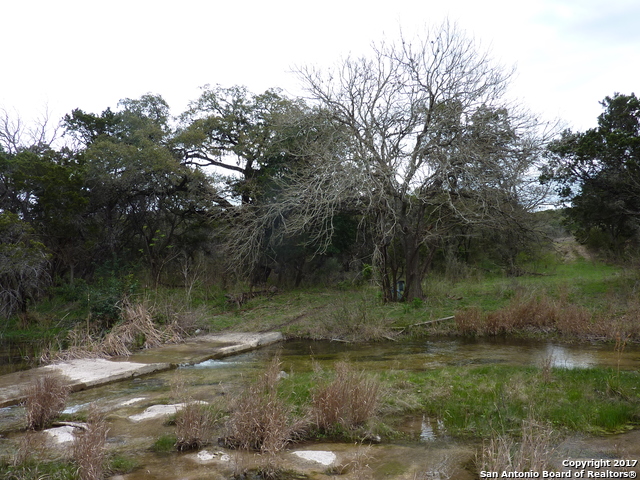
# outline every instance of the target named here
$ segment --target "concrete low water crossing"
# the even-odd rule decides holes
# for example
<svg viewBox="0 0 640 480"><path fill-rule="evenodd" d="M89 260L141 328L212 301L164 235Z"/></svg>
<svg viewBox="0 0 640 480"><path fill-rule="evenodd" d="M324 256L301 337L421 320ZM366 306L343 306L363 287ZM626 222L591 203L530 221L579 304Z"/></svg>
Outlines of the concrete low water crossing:
<svg viewBox="0 0 640 480"><path fill-rule="evenodd" d="M63 377L72 391L77 391L109 383L171 369L180 365L197 363L216 358L221 358L282 341L282 335L276 331L269 333L240 333L202 336L194 338L187 342L144 351L125 358L83 358L60 362L41 367L0 376L0 408L20 403L24 399L25 387L36 378L49 374L57 374Z"/></svg>

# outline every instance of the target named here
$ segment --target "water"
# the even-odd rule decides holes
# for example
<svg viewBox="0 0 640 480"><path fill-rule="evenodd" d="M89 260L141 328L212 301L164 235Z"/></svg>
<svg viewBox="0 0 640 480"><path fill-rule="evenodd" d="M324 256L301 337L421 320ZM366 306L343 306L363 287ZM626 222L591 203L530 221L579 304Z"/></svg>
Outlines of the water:
<svg viewBox="0 0 640 480"><path fill-rule="evenodd" d="M0 375L2 375L28 369L35 363L32 360L37 357L40 348L28 342L0 342Z"/></svg>
<svg viewBox="0 0 640 480"><path fill-rule="evenodd" d="M72 394L67 404L67 413L83 412L93 402L108 414L109 428L109 448L124 455L134 454L144 468L126 476L126 480L226 478L258 461L256 455L231 451L230 461L222 462L216 446L209 447L213 460L204 463L195 453L185 454L173 453L157 454L150 451L151 444L163 435L171 435L175 429L162 418L135 423L129 418L142 412L149 406L161 403L173 403L178 385L186 386L192 398L209 402L231 397L250 379L263 369L266 362L275 354L279 354L284 372L292 374L311 371L316 363L329 370L337 360L348 360L358 369L377 372L395 369L421 371L443 367L493 364L536 365L548 364L568 368L603 367L640 370L640 347L629 346L619 355L611 345L566 345L547 342L515 341L500 339L453 339L447 338L405 342L390 342L363 344L349 344L338 342L291 341L221 360L208 360L202 363L103 386ZM446 459L454 459L461 465L473 459L476 446L448 438L442 419L419 416L401 419L400 424L408 439L395 444L378 445L360 450L348 444L307 445L300 448L334 451L345 468L362 457L374 472L373 478L421 478L419 472L437 471ZM20 438L24 412L21 407L0 409L0 456L11 454ZM329 478L325 467L303 463L308 461L285 452L280 460L284 465L295 470L312 469L311 478ZM469 473L459 470L453 478L472 478ZM582 444L568 444L567 449L584 448Z"/></svg>
<svg viewBox="0 0 640 480"><path fill-rule="evenodd" d="M310 364L311 357L318 363L348 360L356 364L361 368L373 371L392 368L414 371L438 368L442 366L500 364L525 366L530 365L538 366L550 362L551 366L567 368L578 368L601 367L634 370L640 369L640 348L636 346L627 346L621 354L616 353L612 345L566 345L548 342L481 338L479 339L468 338L454 339L446 338L407 342L388 342L361 344L349 344L338 342L326 342L292 341L261 351L260 355L269 355L276 351L280 351L284 365L299 365Z"/></svg>

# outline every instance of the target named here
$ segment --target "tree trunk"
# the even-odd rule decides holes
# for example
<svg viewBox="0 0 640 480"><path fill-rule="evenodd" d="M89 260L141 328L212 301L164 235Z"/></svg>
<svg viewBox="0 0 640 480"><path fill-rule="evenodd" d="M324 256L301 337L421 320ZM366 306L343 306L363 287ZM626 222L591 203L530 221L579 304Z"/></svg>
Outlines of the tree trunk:
<svg viewBox="0 0 640 480"><path fill-rule="evenodd" d="M424 293L422 288L423 272L420 260L420 244L414 234L405 234L404 241L405 267L405 288L403 300L409 302L416 298L420 299L424 299Z"/></svg>

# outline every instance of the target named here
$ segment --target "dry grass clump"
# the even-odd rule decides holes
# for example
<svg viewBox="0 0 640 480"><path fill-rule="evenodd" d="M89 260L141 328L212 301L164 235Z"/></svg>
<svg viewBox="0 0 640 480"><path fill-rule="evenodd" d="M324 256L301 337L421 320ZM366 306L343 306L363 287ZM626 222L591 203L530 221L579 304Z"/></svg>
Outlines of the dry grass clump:
<svg viewBox="0 0 640 480"><path fill-rule="evenodd" d="M102 343L104 351L109 355L130 355L133 348L154 348L166 343L177 343L182 341L182 335L177 325L173 323L160 327L154 322L151 308L143 303L133 303L125 302L122 311L122 322L116 325L105 337Z"/></svg>
<svg viewBox="0 0 640 480"><path fill-rule="evenodd" d="M485 326L486 332L491 335L495 335L523 329L528 327L546 331L552 329L558 316L561 313L555 304L545 297L541 298L532 298L526 299L519 296L513 300L504 308L494 312L489 312L486 317Z"/></svg>
<svg viewBox="0 0 640 480"><path fill-rule="evenodd" d="M324 308L313 315L309 334L312 338L325 339L329 338L347 341L373 341L388 338L393 320L389 319L379 309L376 300L364 294L341 294Z"/></svg>
<svg viewBox="0 0 640 480"><path fill-rule="evenodd" d="M335 366L335 376L331 381L317 388L312 395L312 415L314 423L322 430L328 430L338 427L349 430L363 425L374 416L379 405L381 393L381 387L379 382L363 373L355 371L352 366L345 362L338 362Z"/></svg>
<svg viewBox="0 0 640 480"><path fill-rule="evenodd" d="M55 350L51 348L44 350L40 359L41 363L49 363L53 361L61 361L78 358L104 358L114 356L130 356L135 349L157 347L167 343L180 343L183 339L183 330L176 320L162 326L155 323L153 309L145 303L132 303L125 301L121 310L122 321L114 326L109 333L103 336L89 325L80 325L70 331L67 335L67 348Z"/></svg>
<svg viewBox="0 0 640 480"><path fill-rule="evenodd" d="M176 421L176 448L180 451L198 449L210 443L212 438L212 433L216 420L208 405L190 400L178 414Z"/></svg>
<svg viewBox="0 0 640 480"><path fill-rule="evenodd" d="M478 471L527 472L538 472L550 470L551 458L554 450L552 446L553 432L549 425L537 423L533 420L527 420L523 422L521 438L519 442L506 435L494 437L484 444L482 449L478 467Z"/></svg>
<svg viewBox="0 0 640 480"><path fill-rule="evenodd" d="M332 476L345 475L349 478L355 480L367 480L372 478L373 471L369 464L373 457L371 454L371 445L365 446L361 444L356 451L347 457L343 462L328 468L324 473Z"/></svg>
<svg viewBox="0 0 640 480"><path fill-rule="evenodd" d="M105 446L107 437L108 429L107 423L103 414L94 405L90 405L86 431L76 436L72 447L72 457L78 468L78 478L81 480L98 480L103 478L106 455L106 450Z"/></svg>
<svg viewBox="0 0 640 480"><path fill-rule="evenodd" d="M464 335L471 335L478 334L484 330L484 321L482 311L477 307L472 307L462 310L456 311L455 316L455 320L458 331Z"/></svg>
<svg viewBox="0 0 640 480"><path fill-rule="evenodd" d="M280 375L280 361L276 356L256 383L249 386L238 398L234 403L235 407L228 422L229 436L224 440L227 445L243 449L258 451L262 453L273 454L283 449L287 444L301 436L306 428L307 423L304 419L296 420L293 414L293 409L279 396L276 388Z"/></svg>
<svg viewBox="0 0 640 480"><path fill-rule="evenodd" d="M612 331L609 320L601 318L596 321L592 313L584 307L569 303L564 299L555 300L546 296L526 298L519 294L506 306L498 310L484 313L476 307L472 307L456 312L456 324L459 332L468 335L499 335L517 332L530 331L545 333L556 333L561 335L605 338L609 338Z"/></svg>
<svg viewBox="0 0 640 480"><path fill-rule="evenodd" d="M45 375L36 379L27 386L24 393L25 397L24 403L26 412L27 429L40 430L46 427L64 410L67 398L69 393L69 389L65 382L58 376L54 375Z"/></svg>
<svg viewBox="0 0 640 480"><path fill-rule="evenodd" d="M47 449L46 442L46 437L37 432L28 432L21 437L19 444L11 460L11 465L14 466L28 465L32 459L34 460L44 455Z"/></svg>

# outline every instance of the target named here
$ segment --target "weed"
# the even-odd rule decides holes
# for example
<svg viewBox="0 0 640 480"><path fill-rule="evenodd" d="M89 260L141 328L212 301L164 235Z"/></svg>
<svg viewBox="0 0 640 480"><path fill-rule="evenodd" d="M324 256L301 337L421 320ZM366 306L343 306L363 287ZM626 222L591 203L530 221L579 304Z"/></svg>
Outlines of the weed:
<svg viewBox="0 0 640 480"><path fill-rule="evenodd" d="M176 325L172 324L165 325L164 328L159 328L154 322L152 309L144 303L134 303L125 302L122 311L123 322L115 326L104 339L103 344L106 353L110 355L130 355L132 349L157 347L165 343L175 343L182 340L181 334Z"/></svg>
<svg viewBox="0 0 640 480"><path fill-rule="evenodd" d="M381 389L380 383L363 372L356 372L351 365L345 362L338 362L335 366L335 376L331 381L317 388L312 395L312 416L317 427L323 431L328 431L336 428L350 430L363 425L375 414L379 404Z"/></svg>
<svg viewBox="0 0 640 480"><path fill-rule="evenodd" d="M552 368L554 363L554 359L553 355L548 355L542 359L540 367L541 371L541 378L543 383L550 383L552 379Z"/></svg>
<svg viewBox="0 0 640 480"><path fill-rule="evenodd" d="M301 436L306 427L306 419L296 420L293 414L293 408L279 396L276 388L279 378L281 364L278 357L274 357L257 382L249 386L238 398L234 403L235 407L229 420L229 436L226 441L230 446L272 454L282 450L288 443Z"/></svg>
<svg viewBox="0 0 640 480"><path fill-rule="evenodd" d="M64 460L51 461L25 464L17 466L0 462L0 477L4 480L77 480L77 474L75 465Z"/></svg>
<svg viewBox="0 0 640 480"><path fill-rule="evenodd" d="M46 446L44 437L36 432L27 432L21 439L16 452L14 453L11 464L14 466L27 466L32 460L36 460L45 450Z"/></svg>
<svg viewBox="0 0 640 480"><path fill-rule="evenodd" d="M212 435L212 430L215 424L215 419L211 410L205 405L199 402L190 401L184 407L178 414L175 422L176 428L176 441L175 445L178 451L197 449L210 443Z"/></svg>
<svg viewBox="0 0 640 480"><path fill-rule="evenodd" d="M53 375L45 375L34 380L31 384L26 387L24 405L25 403L27 429L40 430L48 426L64 409L69 391L68 387L60 377Z"/></svg>
<svg viewBox="0 0 640 480"><path fill-rule="evenodd" d="M165 453L173 451L175 447L178 438L174 435L163 435L157 439L152 445L151 450L157 453Z"/></svg>
<svg viewBox="0 0 640 480"><path fill-rule="evenodd" d="M103 414L92 404L90 407L86 431L76 436L72 449L72 457L78 468L78 474L79 480L97 480L102 479L105 465L106 453L105 445L108 431L107 423Z"/></svg>
<svg viewBox="0 0 640 480"><path fill-rule="evenodd" d="M102 336L100 331L87 319L86 325L80 324L67 332L66 347L55 349L51 347L44 350L41 356L41 362L48 362L56 360L66 360L76 358L122 356L129 356L135 350L142 348L150 348L157 347L165 343L177 343L183 340L183 329L174 321L161 326L154 323L154 310L145 303L131 303L125 299L121 311L121 322L113 326L107 334Z"/></svg>
<svg viewBox="0 0 640 480"><path fill-rule="evenodd" d="M483 326L482 311L477 307L470 307L463 310L456 311L455 320L458 331L465 335L474 335L482 332Z"/></svg>
<svg viewBox="0 0 640 480"><path fill-rule="evenodd" d="M108 466L107 471L112 475L124 475L132 472L140 467L139 461L135 459L128 456L119 455L115 455L108 460Z"/></svg>
<svg viewBox="0 0 640 480"><path fill-rule="evenodd" d="M346 460L348 461L329 467L324 473L331 476L338 475L342 475L349 474L348 478L352 478L355 480L365 480L370 479L373 473L369 463L372 458L371 451L371 446L364 446L360 445L356 451Z"/></svg>
<svg viewBox="0 0 640 480"><path fill-rule="evenodd" d="M544 470L548 471L553 451L552 443L553 431L549 425L539 423L531 419L523 421L521 438L519 442L507 435L494 436L483 445L479 462L479 471L526 472L540 472Z"/></svg>
<svg viewBox="0 0 640 480"><path fill-rule="evenodd" d="M379 305L376 300L370 297L367 292L352 292L346 293L340 293L325 307L320 315L316 316L317 321L311 328L311 337L316 338L328 338L349 341L368 341L381 339L389 334L389 322L379 311Z"/></svg>

